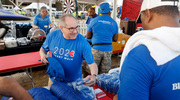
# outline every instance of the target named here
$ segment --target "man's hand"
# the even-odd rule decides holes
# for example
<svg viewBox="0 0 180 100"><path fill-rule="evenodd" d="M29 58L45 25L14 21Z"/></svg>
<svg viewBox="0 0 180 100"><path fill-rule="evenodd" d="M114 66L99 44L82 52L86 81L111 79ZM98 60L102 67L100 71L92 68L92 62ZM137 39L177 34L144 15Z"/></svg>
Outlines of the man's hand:
<svg viewBox="0 0 180 100"><path fill-rule="evenodd" d="M56 27L52 24L50 24L48 25L52 28Z"/></svg>
<svg viewBox="0 0 180 100"><path fill-rule="evenodd" d="M96 81L96 77L92 75L88 75L87 77L82 80L88 80L89 78L89 81L85 83L84 84L84 85L92 87L95 85Z"/></svg>
<svg viewBox="0 0 180 100"><path fill-rule="evenodd" d="M42 57L41 55L41 62L45 64L49 63L47 59L48 56L47 55L43 55Z"/></svg>
<svg viewBox="0 0 180 100"><path fill-rule="evenodd" d="M39 27L34 25L33 28L33 30L39 29Z"/></svg>

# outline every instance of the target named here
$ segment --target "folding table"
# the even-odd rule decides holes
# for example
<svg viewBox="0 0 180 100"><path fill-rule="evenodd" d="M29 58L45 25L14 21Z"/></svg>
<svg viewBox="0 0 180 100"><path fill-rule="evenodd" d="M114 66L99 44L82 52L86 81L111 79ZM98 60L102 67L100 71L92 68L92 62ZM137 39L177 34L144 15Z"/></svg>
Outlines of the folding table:
<svg viewBox="0 0 180 100"><path fill-rule="evenodd" d="M30 74L27 69L26 73L27 71L27 73L30 77L32 81L33 87L34 87L33 79L32 74L32 67L35 67L44 65L46 65L40 62L42 61L38 61L40 58L39 51L35 51L37 52L33 52L20 54L5 56L0 57L0 73L13 71L17 70L26 69L30 68Z"/></svg>

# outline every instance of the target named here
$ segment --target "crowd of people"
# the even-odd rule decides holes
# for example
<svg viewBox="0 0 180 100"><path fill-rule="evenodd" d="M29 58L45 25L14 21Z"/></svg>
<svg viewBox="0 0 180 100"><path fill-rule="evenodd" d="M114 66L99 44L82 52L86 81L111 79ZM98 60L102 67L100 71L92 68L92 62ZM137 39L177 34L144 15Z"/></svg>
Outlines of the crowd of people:
<svg viewBox="0 0 180 100"><path fill-rule="evenodd" d="M180 99L180 83L179 81L180 77L179 72L180 74L180 61L180 50L178 42L180 42L180 29L179 16L178 5L172 0L167 1L163 0L144 0L142 4L140 13L141 17L143 31L140 31L134 34L127 42L121 57L120 72L119 76L120 84L118 94L114 96L114 100L118 99L119 100L176 100ZM112 42L116 42L118 38L118 26L115 20L110 17L111 12L113 9L109 7L109 3L100 3L100 12L102 15L98 16L95 12L95 8L91 8L87 11L89 15L86 22L87 26L87 35L86 39L78 32L79 26L76 18L71 14L65 14L60 17L59 21L60 25L60 29L49 33L48 34L45 41L39 51L42 63L48 64L49 63L47 59L48 57L47 53L50 51L52 53L52 57L58 60L63 67L65 75L65 80L68 82L72 82L82 77L82 64L84 59L88 65L86 68L89 75L84 78L84 80L90 80L83 84L92 87L95 85L98 74L107 73L111 68ZM11 96L18 100L32 100L32 98L16 81L10 78L6 77L1 77L0 90L0 95ZM33 29L42 29L47 32L46 26L54 27L51 22L47 14L47 9L42 6L40 14L36 15L32 24ZM54 78L49 78L48 86L51 86L55 82ZM23 98L21 95L17 95L17 92L23 94ZM10 87L12 91L7 91Z"/></svg>

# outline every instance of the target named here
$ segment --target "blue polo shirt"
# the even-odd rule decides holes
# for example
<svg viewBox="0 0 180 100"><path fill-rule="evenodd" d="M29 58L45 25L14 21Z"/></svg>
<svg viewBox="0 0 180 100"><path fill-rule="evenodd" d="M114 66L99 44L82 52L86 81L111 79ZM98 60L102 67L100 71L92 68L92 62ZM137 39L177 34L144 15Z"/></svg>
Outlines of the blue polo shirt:
<svg viewBox="0 0 180 100"><path fill-rule="evenodd" d="M41 17L40 13L38 14L34 17L33 24L37 26L41 29L43 29L47 34L49 32L49 28L48 28L50 26L48 25L52 23L51 22L49 16L45 16L44 19ZM48 26L46 29L44 26L47 25Z"/></svg>
<svg viewBox="0 0 180 100"><path fill-rule="evenodd" d="M113 36L116 34L118 34L118 26L115 20L114 20L108 15L102 15L100 16L99 16L93 19L89 25L90 26L86 29L89 31L92 31L93 35L92 36L92 44L101 43L112 43L113 40ZM112 45L97 45L92 47L94 48L92 49L96 49L102 51L112 51Z"/></svg>
<svg viewBox="0 0 180 100"><path fill-rule="evenodd" d="M94 63L94 59L92 54L90 45L89 44L81 34L78 34L76 38L77 39L72 40L68 40L63 37L63 32L62 34L61 30L57 30L48 34L46 39L42 47L45 51L51 51L52 53L52 57L56 58L61 64L64 70L65 74L65 79L67 82L71 82L74 81L79 78L82 78L82 64L84 58L88 65Z"/></svg>
<svg viewBox="0 0 180 100"><path fill-rule="evenodd" d="M151 56L149 51L146 46L142 45L136 47L132 50L129 53L126 57L124 62L123 63L120 75L120 87L118 93L118 100L179 100L180 98L180 56L177 57L166 63L162 65L158 66L157 65L155 61Z"/></svg>

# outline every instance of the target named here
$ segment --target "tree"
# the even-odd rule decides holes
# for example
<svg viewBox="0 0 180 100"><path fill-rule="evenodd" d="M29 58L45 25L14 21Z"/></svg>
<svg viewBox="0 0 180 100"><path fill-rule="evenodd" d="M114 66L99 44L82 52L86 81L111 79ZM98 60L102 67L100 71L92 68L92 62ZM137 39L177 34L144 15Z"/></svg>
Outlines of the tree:
<svg viewBox="0 0 180 100"><path fill-rule="evenodd" d="M2 4L5 5L5 0L2 0Z"/></svg>

